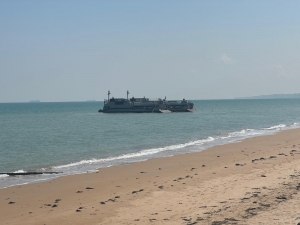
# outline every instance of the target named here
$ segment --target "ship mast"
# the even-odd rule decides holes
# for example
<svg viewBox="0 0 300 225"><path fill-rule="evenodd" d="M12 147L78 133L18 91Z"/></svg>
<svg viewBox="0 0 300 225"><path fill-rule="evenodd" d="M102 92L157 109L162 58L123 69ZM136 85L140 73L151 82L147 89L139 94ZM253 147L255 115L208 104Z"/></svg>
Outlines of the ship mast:
<svg viewBox="0 0 300 225"><path fill-rule="evenodd" d="M129 92L127 89L127 99L128 101L128 96Z"/></svg>
<svg viewBox="0 0 300 225"><path fill-rule="evenodd" d="M109 98L110 94L111 94L109 90L108 91L108 101L109 103Z"/></svg>

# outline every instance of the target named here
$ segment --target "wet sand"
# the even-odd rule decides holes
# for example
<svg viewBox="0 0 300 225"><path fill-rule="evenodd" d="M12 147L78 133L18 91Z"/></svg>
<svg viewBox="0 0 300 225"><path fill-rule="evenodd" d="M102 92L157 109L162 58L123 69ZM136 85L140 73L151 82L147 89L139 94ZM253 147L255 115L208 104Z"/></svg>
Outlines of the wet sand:
<svg viewBox="0 0 300 225"><path fill-rule="evenodd" d="M92 224L197 224L204 225L211 224L215 225L222 224L296 224L300 222L300 129L294 129L267 136L263 136L247 139L237 143L228 144L211 148L198 153L192 153L163 158L153 159L143 162L101 169L97 172L63 177L50 181L13 187L0 190L0 212L1 224Z"/></svg>

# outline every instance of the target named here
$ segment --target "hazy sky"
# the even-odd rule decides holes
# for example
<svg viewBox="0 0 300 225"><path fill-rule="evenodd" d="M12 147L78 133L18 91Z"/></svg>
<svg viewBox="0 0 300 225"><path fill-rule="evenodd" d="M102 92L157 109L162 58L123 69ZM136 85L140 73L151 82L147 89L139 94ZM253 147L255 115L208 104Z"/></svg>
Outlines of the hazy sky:
<svg viewBox="0 0 300 225"><path fill-rule="evenodd" d="M67 101L104 100L109 89L114 97L126 97L126 91L130 90L130 96L155 98L167 96L168 99L218 99L278 93L300 93L300 1L272 0L256 1L204 0L200 1L154 0L93 0L43 0L0 0L0 102L25 102L37 99L44 101Z"/></svg>

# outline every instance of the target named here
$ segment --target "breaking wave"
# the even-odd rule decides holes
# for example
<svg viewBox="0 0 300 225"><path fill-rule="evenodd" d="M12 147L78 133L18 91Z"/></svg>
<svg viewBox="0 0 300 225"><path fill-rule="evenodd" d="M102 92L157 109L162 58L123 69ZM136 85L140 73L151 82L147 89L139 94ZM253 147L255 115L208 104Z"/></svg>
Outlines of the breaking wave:
<svg viewBox="0 0 300 225"><path fill-rule="evenodd" d="M108 167L118 165L127 164L159 157L164 157L191 152L198 152L214 146L235 142L248 138L257 136L273 134L281 130L300 128L300 123L294 123L289 125L281 124L269 127L258 129L243 129L238 131L234 131L214 136L210 136L203 139L191 141L184 143L155 148L141 150L137 152L124 154L112 157L102 158L96 159L98 158L87 159L63 165L53 166L49 168L41 168L40 171L56 171L63 172L63 174L47 174L47 176L42 175L28 176L25 177L21 176L12 177L7 175L0 175L1 180L6 180L6 185L0 187L1 188L18 185L43 181L71 174L76 174L96 171L99 168ZM23 170L16 171L17 172L27 172Z"/></svg>
<svg viewBox="0 0 300 225"><path fill-rule="evenodd" d="M142 150L138 152L124 154L112 157L96 159L96 158L84 160L81 161L53 167L53 169L62 169L86 165L93 165L97 164L98 168L105 167L122 164L122 160L130 163L138 161L141 161L156 157L167 156L171 156L175 154L190 152L201 151L206 149L217 145L221 145L238 141L248 138L257 136L273 134L281 130L291 129L300 127L300 123L294 123L290 125L280 124L275 126L259 129L243 129L239 131L230 132L219 136L211 137L211 136L204 139L192 141L185 143L150 149Z"/></svg>

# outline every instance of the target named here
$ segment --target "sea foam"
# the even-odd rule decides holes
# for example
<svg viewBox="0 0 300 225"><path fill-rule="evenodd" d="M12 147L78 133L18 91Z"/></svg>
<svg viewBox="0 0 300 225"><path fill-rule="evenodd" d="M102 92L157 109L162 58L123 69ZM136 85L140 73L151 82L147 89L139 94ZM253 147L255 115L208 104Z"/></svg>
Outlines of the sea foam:
<svg viewBox="0 0 300 225"><path fill-rule="evenodd" d="M290 125L281 124L265 128L257 129L243 129L239 131L230 132L221 136L209 137L202 139L179 144L156 148L147 149L136 152L119 155L114 157L100 158L98 159L94 158L81 161L53 167L53 170L57 170L61 169L81 166L88 165L97 165L100 169L103 163L106 167L121 164L122 160L131 159L133 160L130 162L146 160L158 156L162 156L158 153L164 153L163 156L172 156L172 152L180 152L182 153L200 151L204 150L207 148L212 147L217 145L221 145L238 141L248 138L258 136L272 134L285 129L291 129L299 127L299 123L294 123ZM108 164L106 163L111 162Z"/></svg>

